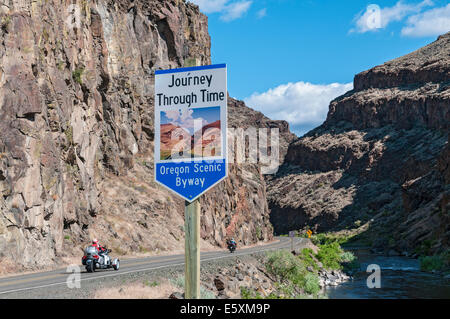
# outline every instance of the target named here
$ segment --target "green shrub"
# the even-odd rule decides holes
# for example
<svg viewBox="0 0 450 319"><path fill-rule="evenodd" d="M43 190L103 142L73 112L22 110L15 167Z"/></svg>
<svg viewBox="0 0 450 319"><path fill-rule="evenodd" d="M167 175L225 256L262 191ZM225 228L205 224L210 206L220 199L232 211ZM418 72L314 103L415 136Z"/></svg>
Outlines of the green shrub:
<svg viewBox="0 0 450 319"><path fill-rule="evenodd" d="M72 73L72 77L75 81L81 85L82 83L82 78L81 78L84 71L84 68L79 68L75 69Z"/></svg>
<svg viewBox="0 0 450 319"><path fill-rule="evenodd" d="M283 280L287 280L294 281L306 271L305 266L301 262L299 258L297 258L288 251L286 250L277 250L279 251L268 252L268 259L266 263L266 267L269 272L274 275Z"/></svg>
<svg viewBox="0 0 450 319"><path fill-rule="evenodd" d="M262 233L261 229L258 225L256 228L256 235L257 239L261 239Z"/></svg>
<svg viewBox="0 0 450 319"><path fill-rule="evenodd" d="M316 274L311 273L307 273L304 278L305 282L304 283L304 289L306 293L311 294L316 294L320 291L319 278Z"/></svg>
<svg viewBox="0 0 450 319"><path fill-rule="evenodd" d="M7 16L3 16L1 19L0 25L1 29L5 32L7 32L8 28L8 25L9 27L11 20L11 16L9 15L5 15Z"/></svg>
<svg viewBox="0 0 450 319"><path fill-rule="evenodd" d="M279 293L279 298L282 299L288 299L295 298L297 294L295 288L294 284L291 282L286 282L282 283L277 283L276 288L277 286L277 290Z"/></svg>
<svg viewBox="0 0 450 319"><path fill-rule="evenodd" d="M360 264L357 259L355 255L352 252L346 251L341 254L341 263L343 267L344 271L349 272L353 272L359 269L360 268Z"/></svg>
<svg viewBox="0 0 450 319"><path fill-rule="evenodd" d="M316 261L313 256L314 256L314 253L312 249L310 248L303 248L299 257L302 260L306 267L311 267L315 270L319 270L319 267Z"/></svg>
<svg viewBox="0 0 450 319"><path fill-rule="evenodd" d="M355 260L356 258L352 252L348 251L344 251L341 255L341 262L351 262Z"/></svg>
<svg viewBox="0 0 450 319"><path fill-rule="evenodd" d="M321 233L314 235L311 237L311 241L316 245L321 245L330 244L336 242L341 245L345 243L350 240L353 236L351 235L338 235L327 233Z"/></svg>
<svg viewBox="0 0 450 319"><path fill-rule="evenodd" d="M241 292L241 298L244 299L263 299L263 298L259 292L255 292L250 289L246 287L242 287L240 288Z"/></svg>
<svg viewBox="0 0 450 319"><path fill-rule="evenodd" d="M440 270L443 268L444 264L442 259L440 255L436 255L434 256L428 256L420 257L419 259L420 265L420 269L423 271L427 271Z"/></svg>
<svg viewBox="0 0 450 319"><path fill-rule="evenodd" d="M241 298L244 299L252 299L252 294L250 290L246 287L242 287L240 288L241 292Z"/></svg>
<svg viewBox="0 0 450 319"><path fill-rule="evenodd" d="M343 252L338 242L334 242L332 243L318 246L320 247L317 256L318 260L323 264L324 268L329 269L342 269L341 263L342 261L342 257Z"/></svg>
<svg viewBox="0 0 450 319"><path fill-rule="evenodd" d="M434 271L432 270L441 271L448 271L450 268L450 250L446 250L446 251L436 255L430 256L424 256L419 258L420 265L420 269L423 271Z"/></svg>
<svg viewBox="0 0 450 319"><path fill-rule="evenodd" d="M312 251L306 249L303 254L299 257L296 257L289 252L285 250L276 251L268 253L268 260L266 264L266 269L272 274L276 276L283 281L279 286L280 291L286 296L295 297L296 293L295 287L302 289L309 294L315 294L320 290L319 279L317 275L306 270L306 266L301 257L306 256L305 258L312 262L314 262L310 254Z"/></svg>

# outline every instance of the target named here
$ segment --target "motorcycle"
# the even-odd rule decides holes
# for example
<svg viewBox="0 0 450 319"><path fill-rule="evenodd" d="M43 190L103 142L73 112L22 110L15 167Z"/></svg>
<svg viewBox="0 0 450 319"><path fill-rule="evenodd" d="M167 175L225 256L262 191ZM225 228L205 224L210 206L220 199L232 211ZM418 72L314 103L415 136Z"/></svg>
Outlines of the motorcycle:
<svg viewBox="0 0 450 319"><path fill-rule="evenodd" d="M228 248L231 254L232 253L236 250L236 243L228 243Z"/></svg>
<svg viewBox="0 0 450 319"><path fill-rule="evenodd" d="M115 270L119 270L120 262L118 258L111 260L108 254L112 252L112 250L106 249L101 254L95 246L88 246L84 251L84 255L82 258L82 263L86 268L86 272L93 272L97 269L107 269L112 268Z"/></svg>

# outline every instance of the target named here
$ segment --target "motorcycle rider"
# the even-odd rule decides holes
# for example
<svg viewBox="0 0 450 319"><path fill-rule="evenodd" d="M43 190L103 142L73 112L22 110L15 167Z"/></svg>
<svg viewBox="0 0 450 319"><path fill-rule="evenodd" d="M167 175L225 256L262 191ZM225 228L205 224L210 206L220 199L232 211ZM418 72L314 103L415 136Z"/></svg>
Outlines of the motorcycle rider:
<svg viewBox="0 0 450 319"><path fill-rule="evenodd" d="M99 256L100 256L103 258L104 262L104 264L107 264L108 262L109 257L107 254L107 249L104 247L100 245L99 241L95 238L92 242L92 246L96 247L99 252Z"/></svg>
<svg viewBox="0 0 450 319"><path fill-rule="evenodd" d="M235 242L234 238L230 238L232 239L228 240L227 245L228 243L228 246L232 245L236 247L237 245L236 240Z"/></svg>

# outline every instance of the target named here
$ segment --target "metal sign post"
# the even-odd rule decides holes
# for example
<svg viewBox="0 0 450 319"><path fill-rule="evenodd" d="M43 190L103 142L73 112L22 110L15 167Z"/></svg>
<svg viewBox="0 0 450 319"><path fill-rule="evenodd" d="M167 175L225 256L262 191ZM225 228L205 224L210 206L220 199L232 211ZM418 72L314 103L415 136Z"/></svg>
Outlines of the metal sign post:
<svg viewBox="0 0 450 319"><path fill-rule="evenodd" d="M198 60L191 59L183 69L159 70L155 72L155 181L185 199L185 299L200 299L200 206L198 197L225 178L228 170L227 155L227 99L226 68L225 64L198 66Z"/></svg>
<svg viewBox="0 0 450 319"><path fill-rule="evenodd" d="M291 251L295 250L294 249L293 241L295 236L295 232L293 231L289 231L289 236L291 240Z"/></svg>

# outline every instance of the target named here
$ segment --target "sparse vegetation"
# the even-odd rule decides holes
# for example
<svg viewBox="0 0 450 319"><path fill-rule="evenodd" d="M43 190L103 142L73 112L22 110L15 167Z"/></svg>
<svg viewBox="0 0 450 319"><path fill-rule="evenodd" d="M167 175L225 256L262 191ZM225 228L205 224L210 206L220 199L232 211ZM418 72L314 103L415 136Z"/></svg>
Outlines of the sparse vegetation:
<svg viewBox="0 0 450 319"><path fill-rule="evenodd" d="M241 298L244 299L263 299L263 296L258 292L253 291L250 289L246 287L243 286L240 288L241 292Z"/></svg>
<svg viewBox="0 0 450 319"><path fill-rule="evenodd" d="M123 248L122 250L119 246L115 246L111 249L115 252L114 253L120 256L126 255L127 254L127 250L126 252Z"/></svg>
<svg viewBox="0 0 450 319"><path fill-rule="evenodd" d="M139 252L143 253L147 253L151 251L149 249L145 247L140 245L139 248Z"/></svg>
<svg viewBox="0 0 450 319"><path fill-rule="evenodd" d="M73 129L71 125L69 124L68 123L67 128L64 132L66 136L67 140L70 146L71 145L73 144Z"/></svg>
<svg viewBox="0 0 450 319"><path fill-rule="evenodd" d="M156 287L160 284L156 281L150 282L151 281L146 280L142 283L146 286L152 287Z"/></svg>
<svg viewBox="0 0 450 319"><path fill-rule="evenodd" d="M422 256L431 256L432 254L432 247L435 245L436 241L436 240L427 239L423 241L421 245L415 248L414 252L419 255Z"/></svg>
<svg viewBox="0 0 450 319"><path fill-rule="evenodd" d="M81 85L82 83L82 77L84 70L84 68L76 68L72 73L72 77L74 80L76 82Z"/></svg>
<svg viewBox="0 0 450 319"><path fill-rule="evenodd" d="M299 256L299 258L303 261L306 266L307 267L311 267L315 270L318 270L319 268L319 267L314 256L314 253L312 249L310 248L304 248Z"/></svg>
<svg viewBox="0 0 450 319"><path fill-rule="evenodd" d="M214 299L216 298L213 292L207 289L202 286L200 286L200 299ZM177 278L173 279L170 280L171 283L177 287L184 290L185 281L185 277L183 276L178 276Z"/></svg>
<svg viewBox="0 0 450 319"><path fill-rule="evenodd" d="M0 26L3 31L6 32L8 31L8 27L10 24L11 20L11 16L10 15L6 15L2 17L0 22Z"/></svg>
<svg viewBox="0 0 450 319"><path fill-rule="evenodd" d="M338 242L332 242L332 243L321 245L317 255L318 260L321 262L326 269L341 269L343 268L341 264L342 260L342 256L343 252Z"/></svg>
<svg viewBox="0 0 450 319"><path fill-rule="evenodd" d="M419 258L420 265L420 269L423 271L429 271L427 272L436 271L450 271L450 250L448 250L444 252L443 253L430 256L423 256Z"/></svg>
<svg viewBox="0 0 450 319"><path fill-rule="evenodd" d="M345 272L353 272L359 269L360 268L360 264L357 259L355 255L351 252L347 251L344 251L341 256L341 263Z"/></svg>
<svg viewBox="0 0 450 319"><path fill-rule="evenodd" d="M335 242L336 242L340 245L341 245L351 240L354 236L355 235L332 234L334 233L321 233L314 235L311 237L311 241L316 245L320 245L329 244Z"/></svg>
<svg viewBox="0 0 450 319"><path fill-rule="evenodd" d="M354 254L341 248L339 242L348 240L348 237L336 236L331 236L328 234L319 234L314 237L320 248L316 254L312 248L305 248L296 256L286 250L283 250L267 253L266 270L277 278L277 293L266 298L318 298L325 297L320 295L320 286L319 273L320 269L353 271L360 266ZM242 290L240 295L244 298L259 298L257 294L248 290Z"/></svg>
<svg viewBox="0 0 450 319"><path fill-rule="evenodd" d="M256 228L256 235L257 239L260 239L262 234L261 228L258 226Z"/></svg>
<svg viewBox="0 0 450 319"><path fill-rule="evenodd" d="M268 259L266 263L266 268L268 272L276 276L281 282L279 289L284 296L294 298L303 292L309 294L317 294L320 290L318 274L307 271L306 266L301 259L293 255L288 250L281 250L268 253Z"/></svg>

